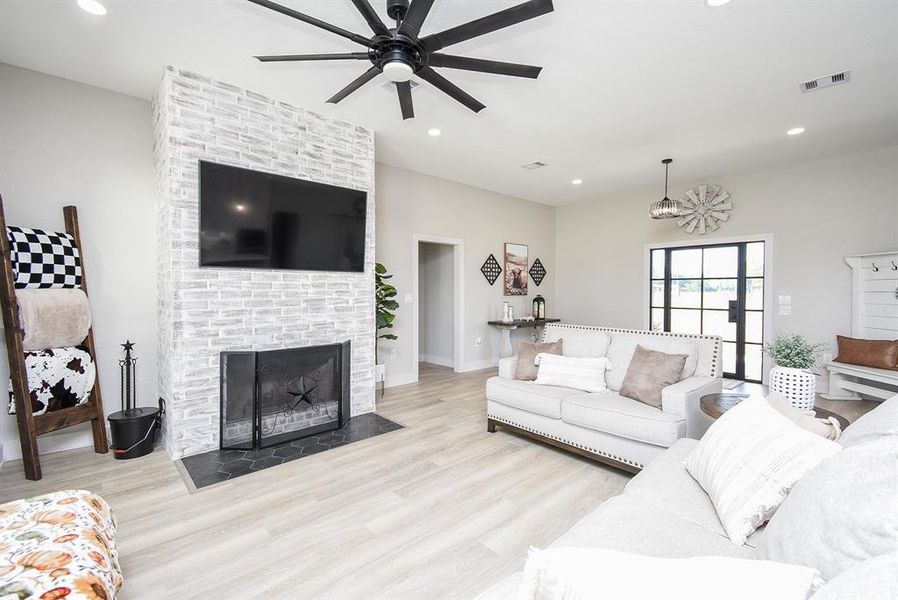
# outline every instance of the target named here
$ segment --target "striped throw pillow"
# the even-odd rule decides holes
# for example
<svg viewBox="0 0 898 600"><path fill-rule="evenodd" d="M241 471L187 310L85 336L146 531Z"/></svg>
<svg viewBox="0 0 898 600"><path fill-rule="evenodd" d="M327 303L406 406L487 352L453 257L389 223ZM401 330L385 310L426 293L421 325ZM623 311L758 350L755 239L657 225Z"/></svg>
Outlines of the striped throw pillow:
<svg viewBox="0 0 898 600"><path fill-rule="evenodd" d="M605 375L607 364L607 358L583 358L541 353L538 357L538 371L535 383L539 385L547 385L564 387L592 392L600 392L606 390Z"/></svg>
<svg viewBox="0 0 898 600"><path fill-rule="evenodd" d="M840 445L799 427L773 409L763 398L749 398L728 411L711 426L685 462L688 472L709 495L727 535L734 544L743 545L750 534L770 518L799 479L825 459L841 451Z"/></svg>

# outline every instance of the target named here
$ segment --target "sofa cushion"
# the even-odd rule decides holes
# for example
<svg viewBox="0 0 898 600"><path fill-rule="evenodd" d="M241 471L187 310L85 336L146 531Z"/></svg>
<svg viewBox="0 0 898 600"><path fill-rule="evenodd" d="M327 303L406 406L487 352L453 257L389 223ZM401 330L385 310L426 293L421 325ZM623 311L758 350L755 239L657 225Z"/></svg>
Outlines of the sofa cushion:
<svg viewBox="0 0 898 600"><path fill-rule="evenodd" d="M893 599L898 598L898 552L895 552L866 560L846 570L820 588L810 600L854 600Z"/></svg>
<svg viewBox="0 0 898 600"><path fill-rule="evenodd" d="M606 356L611 339L607 333L593 329L570 327L561 328L549 326L545 328L543 342L553 342L563 338L564 344L562 352L564 356L587 357L597 358Z"/></svg>
<svg viewBox="0 0 898 600"><path fill-rule="evenodd" d="M845 570L866 559L898 550L898 437L886 436L876 440L848 448L822 462L797 483L770 522L758 548L758 558L812 566L818 569L827 581Z"/></svg>
<svg viewBox="0 0 898 600"><path fill-rule="evenodd" d="M638 344L650 350L672 354L687 354L687 359L678 381L691 376L695 373L698 357L698 349L694 341L682 338L654 334L614 333L606 355L610 362L606 376L606 382L609 388L615 391L620 390L631 360Z"/></svg>
<svg viewBox="0 0 898 600"><path fill-rule="evenodd" d="M688 356L684 354L670 354L647 349L637 344L620 389L621 396L628 397L660 409L662 405L662 389L678 382L683 371Z"/></svg>
<svg viewBox="0 0 898 600"><path fill-rule="evenodd" d="M623 397L617 392L607 390L599 393L578 394L566 397L561 404L561 419L567 423L623 437L664 447L669 447L678 439L685 436L685 418L665 413L658 409L628 398Z"/></svg>
<svg viewBox="0 0 898 600"><path fill-rule="evenodd" d="M895 395L859 418L847 427L838 441L844 447L850 447L874 440L884 436L898 436L898 395Z"/></svg>
<svg viewBox="0 0 898 600"><path fill-rule="evenodd" d="M625 489L626 494L645 503L654 505L659 510L695 524L719 536L723 539L727 537L710 497L687 471L683 462L698 444L698 440L683 438L676 441L670 448L648 464L641 472L628 483ZM746 545L755 548L763 531L763 527L747 538Z"/></svg>
<svg viewBox="0 0 898 600"><path fill-rule="evenodd" d="M552 418L557 419L561 418L561 401L568 396L582 394L582 391L564 387L538 385L533 382L503 379L498 377L493 377L487 380L486 389L486 395L488 399L502 404Z"/></svg>
<svg viewBox="0 0 898 600"><path fill-rule="evenodd" d="M628 494L622 494L608 500L553 543L550 547L597 547L661 557L681 558L710 555L752 558L756 554L753 548L732 544L727 538L696 524L674 516L652 504L645 502Z"/></svg>

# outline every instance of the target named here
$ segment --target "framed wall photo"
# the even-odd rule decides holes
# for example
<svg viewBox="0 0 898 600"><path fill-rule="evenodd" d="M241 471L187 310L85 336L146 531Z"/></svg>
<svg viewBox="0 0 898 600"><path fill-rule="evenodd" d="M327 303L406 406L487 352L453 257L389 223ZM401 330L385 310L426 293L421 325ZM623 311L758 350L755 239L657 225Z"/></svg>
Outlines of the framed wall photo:
<svg viewBox="0 0 898 600"><path fill-rule="evenodd" d="M527 273L528 257L528 246L522 244L506 243L504 253L504 296L526 296L528 287L528 277Z"/></svg>

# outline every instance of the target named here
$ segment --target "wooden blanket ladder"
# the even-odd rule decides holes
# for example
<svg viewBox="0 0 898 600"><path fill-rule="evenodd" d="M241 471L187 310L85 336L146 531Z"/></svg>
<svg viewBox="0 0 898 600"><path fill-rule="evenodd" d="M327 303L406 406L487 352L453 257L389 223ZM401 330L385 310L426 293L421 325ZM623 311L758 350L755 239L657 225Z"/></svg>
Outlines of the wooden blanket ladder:
<svg viewBox="0 0 898 600"><path fill-rule="evenodd" d="M40 435L85 422L91 421L95 453L108 453L108 444L98 371L88 402L77 406L56 410L39 415L33 415L28 386L23 338L15 289L15 282L2 199L0 195L0 252L2 256L2 274L3 282L0 288L0 307L2 311L9 365L25 474L28 480L39 480L42 476L37 440ZM84 256L79 229L76 206L64 206L63 211L66 232L72 236L81 258L81 289L87 294L86 272L84 266ZM96 368L98 364L92 326L84 342Z"/></svg>

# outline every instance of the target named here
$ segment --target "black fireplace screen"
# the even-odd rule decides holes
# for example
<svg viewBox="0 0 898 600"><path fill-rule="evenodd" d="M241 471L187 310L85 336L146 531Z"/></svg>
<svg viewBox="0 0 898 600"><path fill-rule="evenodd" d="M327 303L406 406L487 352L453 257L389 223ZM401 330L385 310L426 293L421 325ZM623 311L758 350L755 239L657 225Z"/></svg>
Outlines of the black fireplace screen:
<svg viewBox="0 0 898 600"><path fill-rule="evenodd" d="M221 413L220 448L225 449L256 450L322 432L341 428L349 417L350 375L350 341L346 343L291 349L256 352L221 352Z"/></svg>

